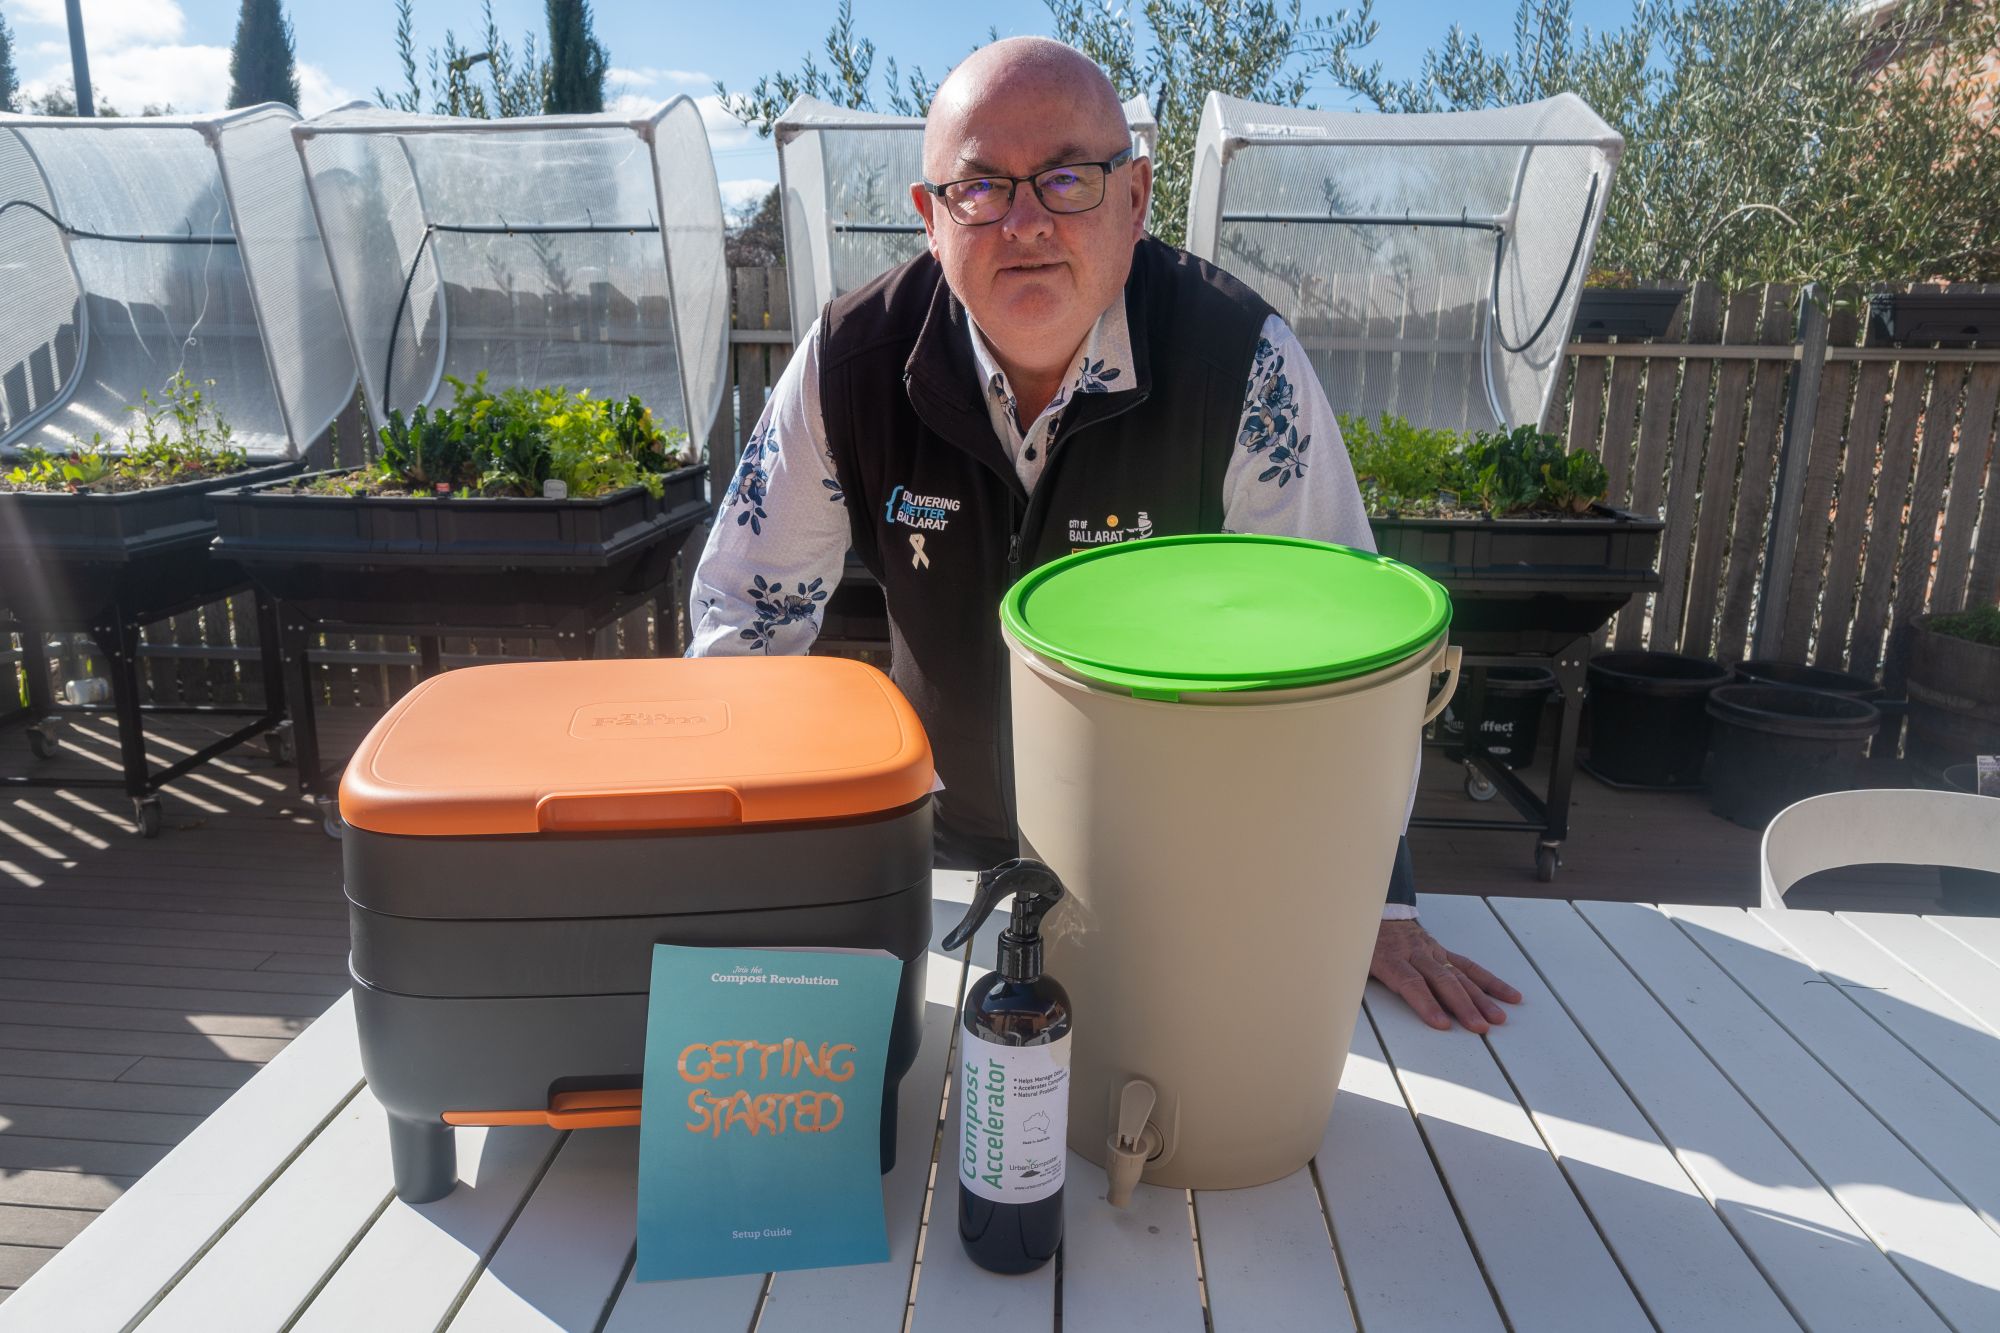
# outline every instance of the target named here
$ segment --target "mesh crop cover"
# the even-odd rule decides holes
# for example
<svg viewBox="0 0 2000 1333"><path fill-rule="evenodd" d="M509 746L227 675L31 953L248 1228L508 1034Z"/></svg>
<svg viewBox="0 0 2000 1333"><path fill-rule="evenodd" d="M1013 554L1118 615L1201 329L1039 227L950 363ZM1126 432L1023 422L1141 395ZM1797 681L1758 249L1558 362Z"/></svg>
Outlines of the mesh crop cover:
<svg viewBox="0 0 2000 1333"><path fill-rule="evenodd" d="M0 447L74 448L98 437L117 448L145 392L157 397L176 371L201 384L238 445L261 457L291 457L324 429L353 390L355 373L343 339L326 336L334 316L325 257L307 209L303 178L286 133L297 117L288 107L261 106L215 118L143 120L0 117L0 271L4 271L8 318L0 322ZM274 359L305 369L288 386L273 379ZM264 228L253 245L245 223Z"/></svg>
<svg viewBox="0 0 2000 1333"><path fill-rule="evenodd" d="M638 396L669 426L685 429L697 450L705 440L723 391L727 349L728 305L721 206L708 142L695 103L682 97L638 121L610 115L468 120L343 107L294 128L371 415L379 426L390 412L451 398L448 376L470 381L483 370L494 388L560 386L605 397Z"/></svg>
<svg viewBox="0 0 2000 1333"><path fill-rule="evenodd" d="M1623 140L1579 99L1569 94L1522 106L1459 113L1390 115L1322 112L1267 106L1211 93L1199 125L1187 247L1250 283L1285 316L1305 345L1335 410L1359 415L1400 414L1418 426L1472 430L1539 422L1555 385Z"/></svg>
<svg viewBox="0 0 2000 1333"><path fill-rule="evenodd" d="M804 97L788 107L773 129L779 148L782 212L793 327L802 334L826 303L924 251L924 228L909 199L909 187L922 178L923 119L850 110ZM1136 153L1150 155L1158 132L1145 98L1134 98L1124 106Z"/></svg>

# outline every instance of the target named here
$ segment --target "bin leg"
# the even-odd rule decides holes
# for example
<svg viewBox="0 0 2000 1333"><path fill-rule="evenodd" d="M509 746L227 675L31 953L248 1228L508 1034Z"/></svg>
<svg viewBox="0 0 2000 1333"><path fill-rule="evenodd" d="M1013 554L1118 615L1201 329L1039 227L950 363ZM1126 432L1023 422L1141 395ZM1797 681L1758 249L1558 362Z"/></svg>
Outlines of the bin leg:
<svg viewBox="0 0 2000 1333"><path fill-rule="evenodd" d="M395 1187L399 1198L410 1204L427 1203L447 1196L457 1186L454 1129L440 1121L409 1119L391 1114L389 1118L390 1143Z"/></svg>

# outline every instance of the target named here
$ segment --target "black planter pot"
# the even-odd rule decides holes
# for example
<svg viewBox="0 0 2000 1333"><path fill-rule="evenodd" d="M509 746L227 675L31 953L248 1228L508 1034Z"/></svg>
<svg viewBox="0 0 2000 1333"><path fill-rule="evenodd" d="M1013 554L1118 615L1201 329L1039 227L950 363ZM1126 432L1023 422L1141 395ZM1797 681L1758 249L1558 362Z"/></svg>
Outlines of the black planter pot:
<svg viewBox="0 0 2000 1333"><path fill-rule="evenodd" d="M1665 335L1685 294L1681 288L1635 289L1586 287L1582 292L1573 328L1576 337L1587 339L1600 339L1613 336L1655 338Z"/></svg>
<svg viewBox="0 0 2000 1333"><path fill-rule="evenodd" d="M215 495L216 553L240 563L258 585L310 619L343 624L424 627L465 624L487 629L548 624L557 609L642 593L668 580L678 542L708 511L705 461L668 474L658 500L638 486L591 499L378 497L303 494L267 486L243 487Z"/></svg>
<svg viewBox="0 0 2000 1333"><path fill-rule="evenodd" d="M1711 660L1650 652L1616 652L1593 657L1587 669L1592 750L1583 765L1592 775L1613 786L1653 789L1691 789L1699 786L1708 740L1707 695L1730 678L1730 670Z"/></svg>
<svg viewBox="0 0 2000 1333"><path fill-rule="evenodd" d="M1885 690L1876 682L1864 676L1794 663L1770 660L1748 660L1736 664L1735 681L1742 684L1780 686L1817 690L1872 702L1882 697Z"/></svg>
<svg viewBox="0 0 2000 1333"><path fill-rule="evenodd" d="M1938 633L1929 628L1930 616L1914 621L1907 672L1909 722L1904 754L1921 773L1936 778L1952 765L1966 762L1978 755L2000 753L2000 648Z"/></svg>
<svg viewBox="0 0 2000 1333"><path fill-rule="evenodd" d="M1953 867L1939 867L1942 900L1941 910L1946 915L2000 916L2000 873ZM1955 791L1977 795L1975 764L1966 763L1949 766L1942 775L1945 785Z"/></svg>
<svg viewBox="0 0 2000 1333"><path fill-rule="evenodd" d="M65 493L0 492L0 569L6 569L4 605L22 622L52 628L90 628L124 616L145 619L154 610L197 603L221 596L245 582L241 569L211 556L210 544L215 534L214 497L225 489L277 481L300 472L303 463L292 461L260 466L220 476L138 491Z"/></svg>
<svg viewBox="0 0 2000 1333"><path fill-rule="evenodd" d="M1471 748L1515 769L1532 763L1539 742L1541 717L1557 683L1554 672L1542 667L1494 667L1483 670L1483 703L1478 733ZM1472 686L1472 676L1463 674L1453 701L1439 718L1446 758L1456 761L1464 759L1468 747L1460 711Z"/></svg>
<svg viewBox="0 0 2000 1333"><path fill-rule="evenodd" d="M1653 569L1664 524L1601 505L1574 519L1449 519L1382 517L1369 520L1380 553L1422 570L1447 588L1453 603L1453 641L1471 654L1555 653L1604 625L1635 594L1656 590L1661 582Z"/></svg>
<svg viewBox="0 0 2000 1333"><path fill-rule="evenodd" d="M1705 706L1711 724L1707 776L1712 812L1743 826L1762 830L1779 811L1799 800L1854 786L1866 744L1880 723L1880 713L1871 703L1845 695L1778 685L1725 685L1710 692Z"/></svg>

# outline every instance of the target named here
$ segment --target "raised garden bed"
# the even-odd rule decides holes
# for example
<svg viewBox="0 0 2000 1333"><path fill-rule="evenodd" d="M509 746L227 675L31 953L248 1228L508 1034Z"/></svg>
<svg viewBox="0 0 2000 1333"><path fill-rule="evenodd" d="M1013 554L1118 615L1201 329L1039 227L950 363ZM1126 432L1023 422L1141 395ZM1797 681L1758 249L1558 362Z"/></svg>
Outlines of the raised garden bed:
<svg viewBox="0 0 2000 1333"><path fill-rule="evenodd" d="M1573 326L1574 337L1589 340L1599 340L1615 336L1625 338L1659 338L1666 334L1685 295L1685 290L1678 288L1643 289L1586 287L1582 292Z"/></svg>

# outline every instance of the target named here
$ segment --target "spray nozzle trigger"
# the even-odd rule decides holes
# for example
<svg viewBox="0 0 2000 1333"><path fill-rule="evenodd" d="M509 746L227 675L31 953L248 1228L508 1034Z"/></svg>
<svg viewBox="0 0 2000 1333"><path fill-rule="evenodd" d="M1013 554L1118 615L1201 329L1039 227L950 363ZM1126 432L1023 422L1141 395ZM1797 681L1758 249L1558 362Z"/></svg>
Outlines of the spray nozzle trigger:
<svg viewBox="0 0 2000 1333"><path fill-rule="evenodd" d="M943 940L943 947L954 950L964 945L988 918L1002 897L1013 894L1012 918L1005 933L1023 941L1039 938L1042 918L1066 895L1060 880L1048 866L1036 859L1013 858L978 874L973 900L965 916Z"/></svg>

